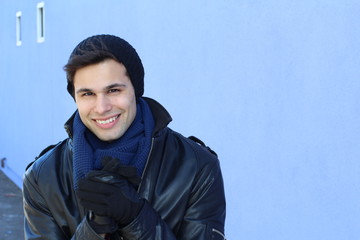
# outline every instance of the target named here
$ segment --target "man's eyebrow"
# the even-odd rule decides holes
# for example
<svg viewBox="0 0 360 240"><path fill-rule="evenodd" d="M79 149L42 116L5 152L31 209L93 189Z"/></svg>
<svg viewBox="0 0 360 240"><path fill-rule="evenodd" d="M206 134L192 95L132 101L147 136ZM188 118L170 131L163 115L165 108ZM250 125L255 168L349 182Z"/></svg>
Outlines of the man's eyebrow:
<svg viewBox="0 0 360 240"><path fill-rule="evenodd" d="M128 85L119 83L115 83L113 84L112 84L104 88L106 90L107 90L118 87L125 87Z"/></svg>
<svg viewBox="0 0 360 240"><path fill-rule="evenodd" d="M86 88L80 88L80 89L76 91L76 95L77 94L85 92L90 92L93 90Z"/></svg>
<svg viewBox="0 0 360 240"><path fill-rule="evenodd" d="M109 85L104 88L105 91L113 88L120 87L124 87L128 86L125 84L115 83L110 85ZM87 88L81 88L77 90L76 93L77 94L87 92L91 92L94 90Z"/></svg>

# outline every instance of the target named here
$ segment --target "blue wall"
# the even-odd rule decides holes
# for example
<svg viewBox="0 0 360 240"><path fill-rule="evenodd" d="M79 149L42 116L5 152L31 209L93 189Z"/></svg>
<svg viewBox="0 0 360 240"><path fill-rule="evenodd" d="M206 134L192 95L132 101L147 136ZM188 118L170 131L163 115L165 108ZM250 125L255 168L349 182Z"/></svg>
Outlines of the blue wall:
<svg viewBox="0 0 360 240"><path fill-rule="evenodd" d="M174 119L171 127L187 135L197 135L217 151L220 157L225 182L228 214L226 230L228 238L253 240L266 239L328 239L357 239L360 234L360 79L360 3L355 0L317 0L288 1L282 0L256 1L252 0L148 1L45 1L45 43L36 43L36 1L30 0L6 1L1 2L0 15L1 27L0 92L2 116L0 120L0 158L7 157L7 167L3 170L18 183L26 166L46 145L57 142L67 136L61 127L76 107L66 92L65 76L62 69L73 47L84 38L92 34L110 33L122 36L135 46L143 60L146 73L145 95L156 98L168 108ZM15 46L15 11L23 11L23 45Z"/></svg>

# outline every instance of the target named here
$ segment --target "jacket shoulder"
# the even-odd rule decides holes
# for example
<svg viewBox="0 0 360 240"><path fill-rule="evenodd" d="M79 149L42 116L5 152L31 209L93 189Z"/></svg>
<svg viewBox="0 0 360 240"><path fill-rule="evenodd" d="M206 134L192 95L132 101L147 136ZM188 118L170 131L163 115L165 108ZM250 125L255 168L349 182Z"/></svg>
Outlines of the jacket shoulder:
<svg viewBox="0 0 360 240"><path fill-rule="evenodd" d="M218 164L219 162L218 156L217 156L216 152L206 145L206 143L201 140L197 137L194 136L186 137L179 133L170 129L171 135L173 135L176 140L184 146L186 146L183 150L187 149L186 152L187 159L189 159L193 158L198 165L199 163L198 167L200 167L205 164L206 165L213 163L214 164Z"/></svg>
<svg viewBox="0 0 360 240"><path fill-rule="evenodd" d="M38 159L52 149L56 146L57 146L57 144L53 144L46 147L46 148L41 151L39 155L35 157L35 160L34 160L28 164L26 168L24 169L26 170Z"/></svg>
<svg viewBox="0 0 360 240"><path fill-rule="evenodd" d="M198 138L194 136L190 136L187 138L193 141L199 145L203 148L207 150L211 153L217 157L218 157L217 153L208 146L201 140Z"/></svg>
<svg viewBox="0 0 360 240"><path fill-rule="evenodd" d="M46 169L43 171L47 171L52 168L51 165L56 166L63 155L66 150L67 146L69 143L69 139L66 139L56 144L50 145L41 151L39 155L30 163L28 165L26 168L25 175L29 175L30 171L31 172L39 174L42 170L42 169Z"/></svg>

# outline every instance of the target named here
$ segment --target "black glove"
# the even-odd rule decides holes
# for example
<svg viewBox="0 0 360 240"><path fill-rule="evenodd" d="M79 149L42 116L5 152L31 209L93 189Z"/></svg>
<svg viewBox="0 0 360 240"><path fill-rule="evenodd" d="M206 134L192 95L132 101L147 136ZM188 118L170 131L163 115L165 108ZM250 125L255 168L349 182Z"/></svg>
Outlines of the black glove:
<svg viewBox="0 0 360 240"><path fill-rule="evenodd" d="M137 188L141 180L139 176L137 174L137 170L135 167L131 166L122 165L119 159L108 156L102 158L102 166L104 166L102 170L103 171L116 174L126 179L136 188Z"/></svg>
<svg viewBox="0 0 360 240"><path fill-rule="evenodd" d="M127 178L132 179L134 178L131 168L119 165L119 160L111 158L103 161L105 165L101 171L92 171L83 179L79 180L77 194L80 200L80 203L86 208L94 212L96 216L107 216L113 218L117 223L121 227L126 225L136 218L140 211L144 203L144 200L140 198L133 186L129 184Z"/></svg>
<svg viewBox="0 0 360 240"><path fill-rule="evenodd" d="M96 215L93 211L89 211L89 213L88 217L89 223L92 228L96 233L101 234L113 233L118 230L118 225L113 218L107 217L109 216L104 216Z"/></svg>

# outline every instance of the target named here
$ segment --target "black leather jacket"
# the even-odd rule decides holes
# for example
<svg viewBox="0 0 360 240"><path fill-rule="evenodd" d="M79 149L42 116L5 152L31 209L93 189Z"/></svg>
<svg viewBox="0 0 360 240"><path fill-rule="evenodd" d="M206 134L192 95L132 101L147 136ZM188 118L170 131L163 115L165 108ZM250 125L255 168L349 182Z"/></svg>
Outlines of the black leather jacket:
<svg viewBox="0 0 360 240"><path fill-rule="evenodd" d="M111 239L139 239L143 240L166 239L199 240L224 239L225 201L223 182L218 159L211 151L190 139L186 138L166 126L172 120L167 111L156 101L146 98L153 113L156 124L152 142L152 146L138 191L141 197L147 200L138 217L127 226L119 230ZM88 222L86 210L80 205L73 189L72 145L71 134L72 118L66 125L70 137L59 143L36 160L27 170L24 176L23 188L25 221L25 239L40 239L55 240L74 239L92 240L103 239L93 231Z"/></svg>

